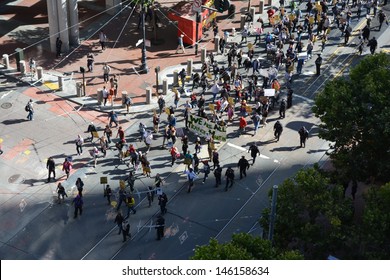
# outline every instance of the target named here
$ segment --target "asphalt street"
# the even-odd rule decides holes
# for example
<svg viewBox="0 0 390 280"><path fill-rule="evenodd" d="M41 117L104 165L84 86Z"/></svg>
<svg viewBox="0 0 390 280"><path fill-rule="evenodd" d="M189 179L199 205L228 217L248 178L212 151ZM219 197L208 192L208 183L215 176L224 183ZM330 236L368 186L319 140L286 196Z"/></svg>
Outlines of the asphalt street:
<svg viewBox="0 0 390 280"><path fill-rule="evenodd" d="M49 91L43 92L0 75L1 121L2 148L6 151L0 158L1 173L0 180L1 191L0 202L0 253L1 259L168 259L188 259L197 245L207 244L211 236L222 242L230 240L232 233L247 232L259 235L263 233L258 221L264 208L269 206L268 192L274 185L278 185L301 169L319 162L320 166L326 163L329 144L318 137L318 121L312 113L313 99L328 80L347 74L350 67L356 64L360 59L356 54L356 35L351 40L351 44L346 47L340 45L339 30L333 30L330 37L333 43L326 47L324 53L323 73L319 78L313 75L315 67L313 59L305 64L302 75L294 76L293 86L295 94L292 108L287 110L285 119L281 120L284 130L279 142L274 142L273 125L279 116L276 108L270 113L267 126L261 128L256 136L252 137L252 123L248 132L240 137L236 136L237 123L228 129L228 141L217 144L224 175L227 166L234 166L237 180L231 190L223 191L224 179L220 188L215 188L214 177L211 173L205 184L200 181L204 177L201 172L192 192L187 194L187 182L182 161L171 167L169 150L161 148L162 140L161 134L157 135L148 154L152 169L152 179L138 174L135 186L136 214L130 216L132 238L124 244L113 221L116 214L114 206L107 205L100 178L105 176L117 196L120 179L127 177L128 167L119 161L116 149L109 150L105 158L99 158L97 168L93 166L88 150L93 146L87 142L82 156L77 156L74 141L79 133L87 138L87 126L91 121L101 129L107 124L107 113L89 110L56 95ZM156 172L161 174L165 181L163 188L169 198L164 240L156 241L155 219L160 210L156 200L149 209L145 191L153 183ZM46 159L53 155L57 166L57 179L62 180L66 177L60 166L66 156L73 156L74 171L64 185L69 196L64 204L58 204L56 197L57 182L47 183ZM125 129L127 142L135 144L138 149L146 151L145 143L139 141L138 125L141 121L152 128L152 112L120 116L120 123ZM252 142L258 143L262 155L248 171L248 176L240 180L236 164L243 154L249 159L248 148ZM77 192L74 183L79 176L84 182L84 214L74 220L71 199ZM388 27L379 33L371 31L385 51L390 44ZM34 121L27 121L24 106L31 97L36 98ZM303 124L311 133L305 148L299 148L298 130ZM354 21L354 26L359 29L363 26L362 21ZM201 154L202 159L207 156L207 149L204 145ZM179 114L179 127L183 127L182 114ZM166 123L166 115L162 114L162 120ZM221 64L226 62L218 55ZM195 150L192 143L189 150ZM369 54L367 49L362 56ZM281 80L284 74L280 71ZM282 98L286 94L283 89Z"/></svg>

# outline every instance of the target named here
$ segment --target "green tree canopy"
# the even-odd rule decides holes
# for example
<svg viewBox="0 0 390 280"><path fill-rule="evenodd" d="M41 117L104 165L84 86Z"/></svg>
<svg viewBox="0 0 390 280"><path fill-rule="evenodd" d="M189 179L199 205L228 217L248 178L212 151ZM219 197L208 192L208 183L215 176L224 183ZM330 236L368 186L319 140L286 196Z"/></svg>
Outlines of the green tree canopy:
<svg viewBox="0 0 390 280"><path fill-rule="evenodd" d="M360 247L361 255L366 259L390 259L390 183L388 183L381 187L371 187L365 197L365 205L362 222L361 230Z"/></svg>
<svg viewBox="0 0 390 280"><path fill-rule="evenodd" d="M279 248L298 250L302 253L306 259L324 259L330 254L338 255L338 250L342 247L348 235L348 227L351 223L352 217L352 207L351 200L343 198L343 190L341 186L335 185L331 185L326 175L322 174L317 167L301 170L292 178L286 180L278 187L276 218L274 230L274 244ZM268 219L269 209L266 209L261 220L261 224L265 230L268 230Z"/></svg>
<svg viewBox="0 0 390 280"><path fill-rule="evenodd" d="M196 247L194 256L190 259L197 260L270 260L274 259L285 260L299 260L304 258L298 251L283 251L279 252L277 249L273 248L270 241L244 233L240 233L238 234L234 234L231 241L226 243L219 243L215 238L211 238L208 245L198 246Z"/></svg>
<svg viewBox="0 0 390 280"><path fill-rule="evenodd" d="M349 178L364 180L374 177L386 181L390 180L390 61L390 57L383 53L365 57L357 66L351 70L349 79L340 78L327 83L323 92L316 97L315 104L313 108L314 114L322 120L319 136L324 139L332 142L331 146L333 150L331 154L336 169L343 169Z"/></svg>

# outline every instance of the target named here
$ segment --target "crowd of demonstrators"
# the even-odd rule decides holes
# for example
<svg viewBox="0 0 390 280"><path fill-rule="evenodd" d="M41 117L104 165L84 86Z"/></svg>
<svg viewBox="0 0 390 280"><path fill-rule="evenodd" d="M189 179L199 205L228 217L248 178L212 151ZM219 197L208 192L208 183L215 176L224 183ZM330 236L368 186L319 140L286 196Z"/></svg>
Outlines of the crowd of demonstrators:
<svg viewBox="0 0 390 280"><path fill-rule="evenodd" d="M253 137L260 135L262 130L267 124L269 114L277 107L280 118L273 125L275 138L278 142L282 133L287 110L293 106L293 76L301 74L305 65L318 53L317 59L311 62L316 65L317 75L321 75L322 55L332 26L337 25L346 44L350 43L352 14L356 12L360 16L362 9L361 1L354 1L351 7L346 1L330 6L325 2L317 4L309 0L304 11L295 3L290 7L270 8L268 12L270 26L266 27L262 20L254 32L248 24L240 31L241 41L233 43L228 32L215 27L213 31L215 36L222 32L219 48L222 58L218 62L215 53L209 52L200 72L196 71L189 79L184 68L179 73L181 89L176 91L172 101L163 96L158 97L158 107L151 120L139 122L139 137L131 143L120 125L116 112L110 111L102 136L98 139L100 146L100 151L105 156L113 141L118 151L118 156L122 163L126 163L130 174L127 178L128 185L113 190L107 185L104 193L109 205L116 206L117 214L115 222L125 242L130 235L130 214L136 214L138 205L134 195L137 180L143 176L154 178L155 183L136 191L144 197L148 207L152 207L156 195L160 212L155 225L159 241L164 235L165 220L163 216L167 211L168 198L163 188L163 179L159 173L154 173L152 163L148 159L148 151L156 148L154 139L162 137L162 148L167 150L166 156L171 166L183 164L188 187L186 192L191 193L198 177L204 184L213 170L216 189L225 182L225 192L234 187L235 171L232 166L240 172L240 179L245 179L247 170L254 165L260 153L258 142L252 143L248 150L252 158L251 165L243 155L237 162L221 163L218 151L215 146L215 135L211 134L204 137L190 133L190 116L202 117L222 127L229 127L239 132L237 136L253 131ZM111 77L110 66L103 64L104 82L109 88L108 94L103 95L105 105L108 98L117 96L118 88L118 79L115 75ZM362 42L369 45L373 53L377 47L376 37L370 38L370 20L362 31ZM75 216L82 213L83 200L82 186L74 200ZM310 133L303 127L299 131L300 144L303 148ZM82 155L83 138L79 135L76 141L77 154ZM91 133L92 144L98 129L91 123L87 131ZM189 99L181 94L186 87L192 89ZM381 25L388 20L379 11L378 18ZM60 184L58 190L59 199L64 197ZM201 151L207 147L207 156L201 156ZM178 50L182 49L182 36L180 36ZM266 95L267 90L273 90L274 94L270 96ZM95 167L99 151L94 156ZM52 171L48 162L49 178ZM127 214L124 218L121 212L127 210ZM147 127L144 123L152 123L152 127ZM277 78L284 75L285 81ZM111 202L111 198L116 200L116 204ZM135 142L141 142L136 147Z"/></svg>

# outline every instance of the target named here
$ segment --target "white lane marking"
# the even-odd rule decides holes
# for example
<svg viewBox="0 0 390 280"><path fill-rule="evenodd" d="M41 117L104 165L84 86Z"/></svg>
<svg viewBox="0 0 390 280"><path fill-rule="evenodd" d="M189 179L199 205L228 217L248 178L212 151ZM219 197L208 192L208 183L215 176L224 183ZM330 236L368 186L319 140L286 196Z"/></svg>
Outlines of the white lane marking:
<svg viewBox="0 0 390 280"><path fill-rule="evenodd" d="M14 91L12 90L10 90L10 91L4 94L0 97L0 99L2 99L8 95L12 92Z"/></svg>
<svg viewBox="0 0 390 280"><path fill-rule="evenodd" d="M242 147L231 143L227 143L228 146L235 148L239 150L247 152L247 149L246 149Z"/></svg>

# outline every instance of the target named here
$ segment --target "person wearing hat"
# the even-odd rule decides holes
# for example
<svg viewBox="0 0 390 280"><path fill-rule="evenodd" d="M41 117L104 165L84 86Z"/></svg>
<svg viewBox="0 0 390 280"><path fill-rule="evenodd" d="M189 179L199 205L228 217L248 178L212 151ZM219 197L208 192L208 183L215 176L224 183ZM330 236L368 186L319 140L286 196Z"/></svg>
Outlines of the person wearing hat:
<svg viewBox="0 0 390 280"><path fill-rule="evenodd" d="M322 63L322 59L321 54L318 54L318 56L316 60L315 59L316 71L316 75L319 76L320 74L320 68Z"/></svg>
<svg viewBox="0 0 390 280"><path fill-rule="evenodd" d="M178 46L176 50L176 54L177 54L179 49L181 49L184 55L185 51L183 40L184 34L181 34L178 38Z"/></svg>

